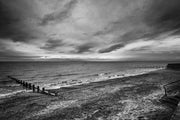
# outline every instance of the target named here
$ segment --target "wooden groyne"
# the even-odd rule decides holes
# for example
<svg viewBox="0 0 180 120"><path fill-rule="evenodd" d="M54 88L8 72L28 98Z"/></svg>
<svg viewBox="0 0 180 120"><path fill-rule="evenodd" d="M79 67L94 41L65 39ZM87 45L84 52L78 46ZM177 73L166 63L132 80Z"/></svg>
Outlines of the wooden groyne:
<svg viewBox="0 0 180 120"><path fill-rule="evenodd" d="M39 86L35 86L34 84L26 82L27 81L20 80L11 76L7 76L8 78L15 81L19 84L20 84L27 89L33 90L33 92L41 93L47 95L53 96L57 96L57 93L54 93L49 91L44 88L42 88L41 90Z"/></svg>

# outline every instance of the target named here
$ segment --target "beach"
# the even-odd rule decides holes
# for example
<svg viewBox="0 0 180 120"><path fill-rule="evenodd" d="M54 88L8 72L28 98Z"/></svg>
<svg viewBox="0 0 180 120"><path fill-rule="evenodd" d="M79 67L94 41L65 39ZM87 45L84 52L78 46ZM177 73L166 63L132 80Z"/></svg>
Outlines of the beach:
<svg viewBox="0 0 180 120"><path fill-rule="evenodd" d="M80 0L0 0L0 120L180 120L180 0Z"/></svg>
<svg viewBox="0 0 180 120"><path fill-rule="evenodd" d="M34 93L30 90L18 92L0 99L0 118L3 120L61 120L170 120L175 111L175 109L159 101L163 97L165 93L162 86L170 82L179 80L180 76L180 71L177 71L164 69L147 73L140 75L120 78L110 79L110 80L94 82L85 84L68 87L64 87L59 89L53 89L49 91L58 93L58 96L51 96L45 95L38 93Z"/></svg>

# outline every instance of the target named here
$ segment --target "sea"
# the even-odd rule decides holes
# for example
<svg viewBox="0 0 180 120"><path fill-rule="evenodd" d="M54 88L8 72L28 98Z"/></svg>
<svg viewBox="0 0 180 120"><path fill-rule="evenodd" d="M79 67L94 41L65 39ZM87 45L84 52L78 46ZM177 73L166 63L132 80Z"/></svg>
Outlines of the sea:
<svg viewBox="0 0 180 120"><path fill-rule="evenodd" d="M20 80L22 80L40 87L40 88L51 89L58 89L64 87L68 87L78 85L91 83L92 82L105 81L110 79L127 77L132 76L143 74L154 71L162 69L165 69L165 67L167 63L165 62L98 62L90 61L92 62L86 61L69 61L53 62L47 61L49 62L0 62L0 98L1 98L13 95L18 93L21 92L28 91L24 89L23 89L20 84L18 84L14 81L7 78L7 76L11 76L16 78Z"/></svg>

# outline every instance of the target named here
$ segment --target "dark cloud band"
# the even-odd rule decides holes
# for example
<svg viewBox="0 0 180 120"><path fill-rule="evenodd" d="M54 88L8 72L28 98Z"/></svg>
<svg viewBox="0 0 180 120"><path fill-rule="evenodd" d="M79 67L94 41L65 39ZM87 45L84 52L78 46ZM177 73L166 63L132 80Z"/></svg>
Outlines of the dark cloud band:
<svg viewBox="0 0 180 120"><path fill-rule="evenodd" d="M15 8L20 5L22 5L17 3L21 3L21 0L10 1L8 0L7 1L3 0L1 1L0 2L0 17L1 15L0 22L0 38L6 39L10 39L14 41L28 41L29 39L33 39L35 36L29 29L28 25L26 24L24 20L25 18L21 11L20 11L16 9ZM17 4L14 3L16 2ZM18 5L16 6L13 5Z"/></svg>
<svg viewBox="0 0 180 120"><path fill-rule="evenodd" d="M116 44L114 45L113 45L109 47L102 49L97 52L101 53L106 53L111 52L124 47L126 45L122 44Z"/></svg>

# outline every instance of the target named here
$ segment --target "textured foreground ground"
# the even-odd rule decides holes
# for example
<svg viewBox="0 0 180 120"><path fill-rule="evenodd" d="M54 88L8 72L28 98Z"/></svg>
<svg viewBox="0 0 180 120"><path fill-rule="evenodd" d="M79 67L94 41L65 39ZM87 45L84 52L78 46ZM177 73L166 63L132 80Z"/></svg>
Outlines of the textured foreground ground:
<svg viewBox="0 0 180 120"><path fill-rule="evenodd" d="M0 119L3 120L25 120L23 119L32 120L90 120L170 120L171 116L175 113L175 109L171 107L166 104L161 103L159 100L164 94L164 90L161 86L165 84L173 81L180 80L180 71L161 70L159 71L153 72L146 74L137 76L111 80L84 85L56 90L55 91L59 93L59 97L53 97L31 92L31 91L22 92L10 97L0 98Z"/></svg>

